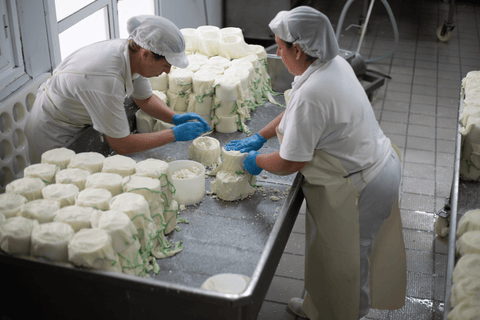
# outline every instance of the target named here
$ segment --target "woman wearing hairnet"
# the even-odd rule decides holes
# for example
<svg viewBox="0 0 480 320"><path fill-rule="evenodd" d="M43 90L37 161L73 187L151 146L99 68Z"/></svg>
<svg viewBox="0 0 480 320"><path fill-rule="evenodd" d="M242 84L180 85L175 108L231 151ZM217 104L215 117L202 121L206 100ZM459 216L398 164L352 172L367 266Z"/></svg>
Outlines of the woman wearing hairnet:
<svg viewBox="0 0 480 320"><path fill-rule="evenodd" d="M259 174L263 169L276 174L291 174L300 170L304 177L302 188L307 204L306 225L305 287L307 292L304 299L293 298L288 306L297 315L312 319L356 319L365 316L371 308L382 309L398 309L404 306L406 287L406 255L403 241L401 220L397 200L401 175L399 158L391 143L380 128L365 92L348 63L338 55L338 45L331 25L327 17L313 8L302 6L291 10L279 12L269 25L275 36L278 47L277 54L295 77L286 110L254 136L230 142L225 148L249 153L244 163L245 168L252 174ZM259 154L256 150L260 149L266 141L277 135L281 144L279 151L268 154Z"/></svg>
<svg viewBox="0 0 480 320"><path fill-rule="evenodd" d="M127 23L127 28L130 35L129 40L117 39L98 42L80 49L63 60L54 71L52 77L39 88L38 94L26 127L26 135L29 142L29 150L32 163L39 162L42 153L53 148L68 146L85 125L93 125L94 129L106 136L111 147L119 154L133 153L157 147L175 141L184 141L193 139L203 132L210 130L208 124L198 115L193 113L177 114L163 103L152 91L148 78L158 76L164 72L169 73L172 65L183 68L188 66L188 60L185 54L185 41L179 29L171 22L163 17L143 15L131 18ZM131 135L124 106L124 98L131 95L141 109L151 116L176 125L172 130L163 130L159 132Z"/></svg>

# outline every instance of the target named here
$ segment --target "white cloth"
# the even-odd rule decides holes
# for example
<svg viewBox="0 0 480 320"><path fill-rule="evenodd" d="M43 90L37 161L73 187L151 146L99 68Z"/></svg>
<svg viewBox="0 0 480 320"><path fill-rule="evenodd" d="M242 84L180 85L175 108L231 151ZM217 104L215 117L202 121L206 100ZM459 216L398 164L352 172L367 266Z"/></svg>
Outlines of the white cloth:
<svg viewBox="0 0 480 320"><path fill-rule="evenodd" d="M388 159L391 148L391 141L385 136L376 119L369 101L351 66L342 57L338 56L326 64L317 60L300 76L295 77L289 101L284 115L279 125L279 130L283 135L283 139L280 149L280 155L283 159L293 161L311 161L315 149L320 149L337 158L350 174L363 170L363 177L368 184L381 170ZM363 185L360 175L353 175L352 179L356 186Z"/></svg>
<svg viewBox="0 0 480 320"><path fill-rule="evenodd" d="M338 43L332 26L329 20L325 15L313 8L308 6L300 6L288 11L280 11L276 16L269 24L270 29L281 39L284 41L299 45L302 50L307 54L313 57L317 57L320 61L325 62L332 60L338 53Z"/></svg>
<svg viewBox="0 0 480 320"><path fill-rule="evenodd" d="M132 79L128 46L127 40L117 39L95 43L80 49L69 56L60 63L54 71L52 77L40 87L32 110L25 131L29 144L31 163L39 162L43 152L51 149L68 145L86 125L93 125L94 129L108 136L115 138L122 138L128 136L130 132L124 105L124 98L131 95L138 99L148 99L153 93L148 79L142 76Z"/></svg>

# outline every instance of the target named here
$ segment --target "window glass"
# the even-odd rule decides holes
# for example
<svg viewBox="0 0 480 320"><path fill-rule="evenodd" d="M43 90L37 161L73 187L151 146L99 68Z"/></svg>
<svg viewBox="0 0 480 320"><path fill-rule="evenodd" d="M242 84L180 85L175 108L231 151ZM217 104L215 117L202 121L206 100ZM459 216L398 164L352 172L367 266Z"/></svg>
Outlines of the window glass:
<svg viewBox="0 0 480 320"><path fill-rule="evenodd" d="M128 39L128 34L126 26L127 20L133 16L142 15L154 15L155 11L154 0L122 0L117 3L118 9L118 13L120 34L120 38Z"/></svg>
<svg viewBox="0 0 480 320"><path fill-rule="evenodd" d="M109 39L109 34L107 31L108 22L106 20L107 16L106 7L89 16L59 34L61 56L62 60L73 52L80 48L93 43Z"/></svg>
<svg viewBox="0 0 480 320"><path fill-rule="evenodd" d="M81 9L89 4L94 2L96 0L55 0L56 13L57 17L57 21L59 21Z"/></svg>

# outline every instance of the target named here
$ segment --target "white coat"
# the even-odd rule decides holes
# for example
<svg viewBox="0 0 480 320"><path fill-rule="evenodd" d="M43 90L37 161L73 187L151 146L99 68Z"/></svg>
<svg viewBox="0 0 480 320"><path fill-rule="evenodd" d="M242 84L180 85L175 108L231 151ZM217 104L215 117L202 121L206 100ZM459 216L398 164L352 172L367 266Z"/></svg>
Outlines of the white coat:
<svg viewBox="0 0 480 320"><path fill-rule="evenodd" d="M124 105L125 97L130 96L139 99L148 99L152 94L152 89L147 78L139 76L132 80L130 64L130 57L127 40L117 39L98 42L80 49L73 53L62 61L54 71L52 77L40 86L36 99L27 123L25 131L29 145L30 158L32 163L39 162L42 153L53 148L68 146L85 126L90 125L99 132L114 138L122 138L128 136L130 132Z"/></svg>

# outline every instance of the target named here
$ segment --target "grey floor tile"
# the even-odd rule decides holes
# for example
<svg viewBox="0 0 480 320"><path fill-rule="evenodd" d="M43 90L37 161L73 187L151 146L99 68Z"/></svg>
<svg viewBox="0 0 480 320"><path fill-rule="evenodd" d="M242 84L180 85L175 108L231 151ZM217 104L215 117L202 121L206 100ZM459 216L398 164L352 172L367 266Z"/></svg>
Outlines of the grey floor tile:
<svg viewBox="0 0 480 320"><path fill-rule="evenodd" d="M417 125L413 124L409 124L408 129L408 136L413 136L427 138L434 139L436 135L436 132L435 127L431 126Z"/></svg>
<svg viewBox="0 0 480 320"><path fill-rule="evenodd" d="M400 112L408 112L410 104L408 102L400 101L384 100L383 106L383 110L393 111Z"/></svg>
<svg viewBox="0 0 480 320"><path fill-rule="evenodd" d="M280 303L265 301L262 305L261 309L258 315L257 320L296 320L296 316L292 313L287 310L288 305Z"/></svg>
<svg viewBox="0 0 480 320"><path fill-rule="evenodd" d="M448 182L452 181L453 177L453 173L454 171L453 166L436 166L435 171L436 169L436 180L439 181L448 181Z"/></svg>
<svg viewBox="0 0 480 320"><path fill-rule="evenodd" d="M436 164L439 166L443 166L452 167L454 162L454 154L452 153L447 153L437 152L436 159Z"/></svg>
<svg viewBox="0 0 480 320"><path fill-rule="evenodd" d="M406 302L405 307L399 310L395 310L390 313L390 319L395 320L413 320L411 319L420 320L433 320L438 308L432 300L415 298L411 297L406 297Z"/></svg>
<svg viewBox="0 0 480 320"><path fill-rule="evenodd" d="M434 233L425 231L408 229L404 228L403 231L405 246L408 249L415 250L432 252L433 254L434 248Z"/></svg>
<svg viewBox="0 0 480 320"><path fill-rule="evenodd" d="M412 136L408 136L407 139L407 148L411 148L412 149L430 151L434 152L435 150L435 140L433 139L420 137Z"/></svg>
<svg viewBox="0 0 480 320"><path fill-rule="evenodd" d="M301 210L297 217L296 221L292 230L293 233L305 233L305 216L304 212L302 215Z"/></svg>
<svg viewBox="0 0 480 320"><path fill-rule="evenodd" d="M437 128L437 139L455 141L457 138L457 131L456 129L448 128Z"/></svg>
<svg viewBox="0 0 480 320"><path fill-rule="evenodd" d="M437 253L447 255L448 253L448 237L444 237L442 238L438 236L436 236L435 241L435 253Z"/></svg>
<svg viewBox="0 0 480 320"><path fill-rule="evenodd" d="M382 130L384 133L401 134L405 134L407 129L407 124L403 123L398 123L382 120L380 122L380 126Z"/></svg>
<svg viewBox="0 0 480 320"><path fill-rule="evenodd" d="M428 213L420 211L401 210L402 224L403 228L412 229L422 230L426 231L433 232L434 230L435 217L433 213Z"/></svg>
<svg viewBox="0 0 480 320"><path fill-rule="evenodd" d="M287 278L276 276L274 276L272 282L266 295L265 300L272 302L287 304L291 298L296 297L301 297L303 293L304 287L304 282L301 280Z"/></svg>
<svg viewBox="0 0 480 320"><path fill-rule="evenodd" d="M406 112L386 111L382 111L381 118L383 120L391 122L406 123L407 123L408 117L408 113Z"/></svg>
<svg viewBox="0 0 480 320"><path fill-rule="evenodd" d="M441 181L437 180L435 183L435 190L436 194L435 195L439 197L443 197L445 198L450 197L451 189L452 185L452 181L453 179L448 180L450 181Z"/></svg>
<svg viewBox="0 0 480 320"><path fill-rule="evenodd" d="M417 178L415 177L409 177L403 176L402 190L403 192L434 196L435 194L435 180Z"/></svg>
<svg viewBox="0 0 480 320"><path fill-rule="evenodd" d="M454 154L455 152L455 141L441 140L437 140L436 143L436 148L437 152L447 153L451 153Z"/></svg>
<svg viewBox="0 0 480 320"><path fill-rule="evenodd" d="M411 103L410 108L410 112L414 114L419 114L435 116L436 115L436 111L437 109L435 105L421 104L415 103Z"/></svg>
<svg viewBox="0 0 480 320"><path fill-rule="evenodd" d="M435 180L435 166L432 164L422 164L410 162L405 162L403 169L403 176L406 177L413 177L423 179Z"/></svg>
<svg viewBox="0 0 480 320"><path fill-rule="evenodd" d="M411 113L409 119L409 124L414 124L428 126L434 127L436 123L436 117L432 115L415 114Z"/></svg>
<svg viewBox="0 0 480 320"><path fill-rule="evenodd" d="M411 99L412 103L424 104L429 105L435 105L436 103L436 96L434 95L430 95L413 93Z"/></svg>
<svg viewBox="0 0 480 320"><path fill-rule="evenodd" d="M420 273L414 272L407 272L407 296L419 299L427 299L432 300L434 296L434 285L433 276L429 274Z"/></svg>
<svg viewBox="0 0 480 320"><path fill-rule="evenodd" d="M455 118L443 118L439 117L438 119L437 117L437 125L438 127L449 128L457 128L457 119Z"/></svg>
<svg viewBox="0 0 480 320"><path fill-rule="evenodd" d="M406 136L404 135L391 134L387 133L386 135L389 139L390 137L391 142L400 148L404 148L406 145Z"/></svg>
<svg viewBox="0 0 480 320"><path fill-rule="evenodd" d="M400 203L400 208L407 210L416 210L426 212L430 212L430 213L434 212L435 206L435 201L434 197L425 195L421 195L408 193L403 193Z"/></svg>
<svg viewBox="0 0 480 320"><path fill-rule="evenodd" d="M304 280L305 258L304 256L295 255L284 253L282 256L276 271L275 275L293 279Z"/></svg>
<svg viewBox="0 0 480 320"><path fill-rule="evenodd" d="M416 273L433 274L433 253L429 252L412 250L406 250L407 264L407 271L416 272Z"/></svg>
<svg viewBox="0 0 480 320"><path fill-rule="evenodd" d="M445 107L439 106L438 105L436 115L437 113L437 117L454 118L456 119L458 116L458 112L457 108Z"/></svg>
<svg viewBox="0 0 480 320"><path fill-rule="evenodd" d="M304 255L305 253L305 234L295 233L291 233L286 246L284 252L293 254L298 255Z"/></svg>
<svg viewBox="0 0 480 320"><path fill-rule="evenodd" d="M434 165L435 163L435 153L430 151L417 150L411 149L406 149L406 153L405 160L406 162L410 162L417 163Z"/></svg>

